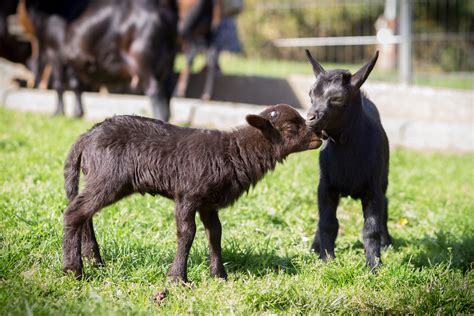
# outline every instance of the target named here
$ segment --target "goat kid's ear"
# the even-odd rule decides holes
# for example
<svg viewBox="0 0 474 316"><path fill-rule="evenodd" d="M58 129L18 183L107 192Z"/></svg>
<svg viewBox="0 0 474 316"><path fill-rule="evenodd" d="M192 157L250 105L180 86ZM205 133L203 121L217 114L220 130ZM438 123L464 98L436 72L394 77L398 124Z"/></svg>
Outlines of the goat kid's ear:
<svg viewBox="0 0 474 316"><path fill-rule="evenodd" d="M323 67L313 58L309 50L307 49L305 49L306 55L308 59L312 65L313 69L313 71L316 77L321 73L324 73L325 71Z"/></svg>
<svg viewBox="0 0 474 316"><path fill-rule="evenodd" d="M269 120L259 115L258 115L251 114L246 116L246 120L248 124L262 131L266 130L270 130L273 129L273 128Z"/></svg>
<svg viewBox="0 0 474 316"><path fill-rule="evenodd" d="M375 56L366 64L361 68L352 76L351 81L352 86L356 87L358 90L366 80L374 67L377 60L378 59L379 51L376 51Z"/></svg>

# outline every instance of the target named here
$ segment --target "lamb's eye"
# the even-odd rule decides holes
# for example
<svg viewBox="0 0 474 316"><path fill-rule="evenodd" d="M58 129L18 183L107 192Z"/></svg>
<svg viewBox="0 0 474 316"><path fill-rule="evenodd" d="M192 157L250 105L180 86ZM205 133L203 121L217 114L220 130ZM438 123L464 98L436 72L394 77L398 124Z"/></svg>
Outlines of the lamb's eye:
<svg viewBox="0 0 474 316"><path fill-rule="evenodd" d="M270 114L271 119L272 118L275 118L277 116L277 112L276 111L272 111Z"/></svg>
<svg viewBox="0 0 474 316"><path fill-rule="evenodd" d="M297 128L293 125L287 125L284 127L284 131L287 133L291 134L295 134L297 132Z"/></svg>

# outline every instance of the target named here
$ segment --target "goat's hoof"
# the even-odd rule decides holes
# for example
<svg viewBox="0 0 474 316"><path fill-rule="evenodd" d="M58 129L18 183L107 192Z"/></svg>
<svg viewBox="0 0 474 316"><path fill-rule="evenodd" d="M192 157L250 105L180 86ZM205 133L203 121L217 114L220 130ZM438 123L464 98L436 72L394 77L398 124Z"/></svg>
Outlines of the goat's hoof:
<svg viewBox="0 0 474 316"><path fill-rule="evenodd" d="M55 117L63 116L65 115L63 111L56 111L50 116Z"/></svg>
<svg viewBox="0 0 474 316"><path fill-rule="evenodd" d="M390 236L386 236L388 237L382 237L381 240L381 248L388 248L391 244L392 246L392 241Z"/></svg>
<svg viewBox="0 0 474 316"><path fill-rule="evenodd" d="M83 117L84 116L84 112L80 111L82 112L74 112L72 115L73 118L79 119Z"/></svg>
<svg viewBox="0 0 474 316"><path fill-rule="evenodd" d="M204 93L201 97L201 98L203 101L207 101L211 100L211 98L210 94L206 93Z"/></svg>

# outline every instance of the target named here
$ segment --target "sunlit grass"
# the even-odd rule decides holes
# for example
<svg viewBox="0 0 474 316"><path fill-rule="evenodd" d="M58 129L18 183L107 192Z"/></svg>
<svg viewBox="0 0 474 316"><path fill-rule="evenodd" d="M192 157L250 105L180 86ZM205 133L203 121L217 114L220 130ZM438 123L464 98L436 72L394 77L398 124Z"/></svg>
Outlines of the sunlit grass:
<svg viewBox="0 0 474 316"><path fill-rule="evenodd" d="M224 74L235 75L245 75L275 77L285 78L291 75L297 74L302 75L312 75L312 67L305 62L269 59L247 58L239 55L223 53L220 57L220 66ZM474 89L474 75L466 73L460 74L453 73L449 74L437 72L427 73L421 73L415 72L413 80L414 85L437 87L464 89ZM391 82L398 82L399 78L396 70L392 71L382 71L375 69L371 75L371 80ZM353 72L363 65L356 64L338 64L324 63L325 69L347 69ZM195 72L201 71L206 61L202 54L197 56L193 66ZM178 70L182 68L184 64L184 57L180 55L176 61L176 69Z"/></svg>
<svg viewBox="0 0 474 316"><path fill-rule="evenodd" d="M198 230L189 261L188 275L193 284L190 288L168 283L166 273L175 253L176 241L172 202L163 198L135 195L105 209L94 217L99 242L106 266L97 270L86 264L84 281L77 281L61 272L62 212L66 205L62 175L63 162L69 148L77 136L93 125L89 122L9 111L0 108L0 314L15 314L163 314L186 313L252 314L256 313L307 314L334 312L365 313L470 314L474 311L474 275L472 270L474 257L474 154L427 153L397 149L392 151L389 190L390 206L389 227L395 244L383 253L384 265L378 274L371 274L364 265L365 261L361 242L362 216L359 202L343 199L338 211L341 226L336 248L337 260L323 264L309 250L317 219L316 196L318 173L318 151L300 153L292 156L233 206L220 212L223 225L223 255L229 278L226 283L209 277L207 261L208 250L203 228L198 219ZM158 306L149 299L156 292L165 288L169 290L168 297Z"/></svg>

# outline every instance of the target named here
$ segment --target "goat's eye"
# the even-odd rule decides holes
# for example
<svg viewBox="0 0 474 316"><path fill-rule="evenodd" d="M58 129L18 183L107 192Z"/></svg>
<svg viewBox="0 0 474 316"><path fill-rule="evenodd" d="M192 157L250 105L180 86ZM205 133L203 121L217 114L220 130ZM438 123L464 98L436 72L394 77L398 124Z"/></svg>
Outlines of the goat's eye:
<svg viewBox="0 0 474 316"><path fill-rule="evenodd" d="M270 114L271 118L273 118L277 116L277 112L276 111L272 111Z"/></svg>
<svg viewBox="0 0 474 316"><path fill-rule="evenodd" d="M330 98L330 100L329 100L332 105L338 106L342 106L344 102L344 99L341 97L332 97L334 98Z"/></svg>

